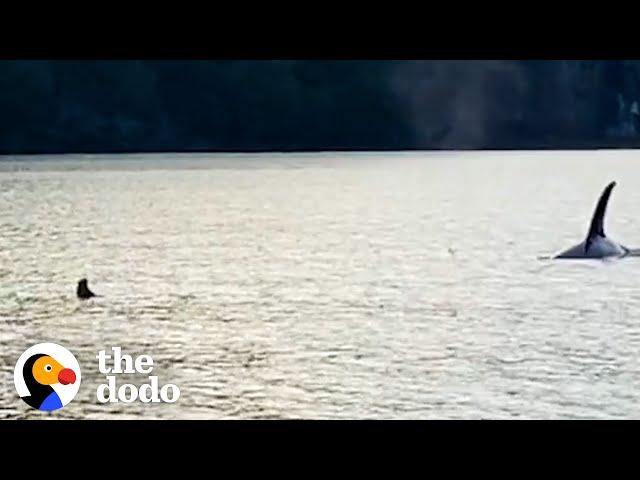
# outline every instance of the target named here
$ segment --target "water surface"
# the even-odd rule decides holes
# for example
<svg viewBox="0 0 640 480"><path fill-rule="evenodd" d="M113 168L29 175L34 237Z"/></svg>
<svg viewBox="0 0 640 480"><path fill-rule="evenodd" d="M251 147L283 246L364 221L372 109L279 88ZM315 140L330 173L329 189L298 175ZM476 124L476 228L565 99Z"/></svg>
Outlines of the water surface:
<svg viewBox="0 0 640 480"><path fill-rule="evenodd" d="M618 180L609 207L606 228L610 236L629 247L640 247L640 153L627 151L588 152L358 153L239 155L109 155L2 158L0 169L0 418L509 418L640 418L635 395L640 387L640 257L614 261L552 262L544 258L583 240L598 195L609 181ZM59 343L74 351L82 367L83 382L76 400L52 415L31 410L17 397L13 384L13 365L27 347L43 340ZM116 345L128 352L152 354L160 382L180 385L182 396L175 405L97 404L95 390L105 377L97 371L96 351ZM100 297L83 303L75 298L75 283L85 275Z"/></svg>

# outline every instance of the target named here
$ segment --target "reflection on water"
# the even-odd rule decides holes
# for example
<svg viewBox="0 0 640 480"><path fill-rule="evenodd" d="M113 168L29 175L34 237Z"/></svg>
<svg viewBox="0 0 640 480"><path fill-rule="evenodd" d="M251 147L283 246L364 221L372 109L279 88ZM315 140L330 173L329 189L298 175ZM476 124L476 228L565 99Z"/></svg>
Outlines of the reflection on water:
<svg viewBox="0 0 640 480"><path fill-rule="evenodd" d="M640 257L611 262L553 262L547 257L582 240L597 197L609 180L619 180L609 206L607 229L613 238L630 247L640 246L640 166L634 152L426 153L239 155L73 156L0 160L0 418L431 418L639 418L640 408L633 398L640 384L640 287ZM74 402L52 415L28 409L13 390L13 365L24 349L43 340L59 343L74 351L83 369L83 384ZM105 378L97 371L96 353L120 345L125 353L153 355L160 382L180 385L181 396L177 404L97 404L95 389ZM86 276L99 297L82 303L75 298L76 281Z"/></svg>

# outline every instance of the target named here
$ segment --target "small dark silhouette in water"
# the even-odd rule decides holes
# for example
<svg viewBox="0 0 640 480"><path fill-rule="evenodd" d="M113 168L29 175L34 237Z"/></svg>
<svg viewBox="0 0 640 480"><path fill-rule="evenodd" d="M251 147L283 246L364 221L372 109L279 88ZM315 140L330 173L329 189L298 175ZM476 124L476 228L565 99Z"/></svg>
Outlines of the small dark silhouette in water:
<svg viewBox="0 0 640 480"><path fill-rule="evenodd" d="M78 283L77 290L77 294L78 298L82 299L86 299L97 296L88 288L88 284L87 279L81 279Z"/></svg>

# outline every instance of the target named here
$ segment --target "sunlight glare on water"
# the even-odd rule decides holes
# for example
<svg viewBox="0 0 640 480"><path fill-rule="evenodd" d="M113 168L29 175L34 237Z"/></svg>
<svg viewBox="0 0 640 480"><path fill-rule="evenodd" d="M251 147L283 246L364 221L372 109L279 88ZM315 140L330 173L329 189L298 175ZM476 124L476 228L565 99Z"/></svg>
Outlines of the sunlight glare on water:
<svg viewBox="0 0 640 480"><path fill-rule="evenodd" d="M629 151L584 152L483 152L272 154L194 154L3 157L0 168L0 418L430 418L640 418L640 409L634 395L640 384L640 257L613 261L550 261L548 257L583 240L597 198L608 181L617 180L604 225L609 236L628 247L640 247L640 154ZM74 402L52 415L29 409L18 397L13 385L13 364L28 346L43 341L60 343L74 352L82 367L83 383ZM151 354L160 383L177 383L182 394L177 404L98 404L95 389L104 380L94 355L113 346L121 346L126 354ZM82 303L75 296L76 282L84 276L99 297Z"/></svg>

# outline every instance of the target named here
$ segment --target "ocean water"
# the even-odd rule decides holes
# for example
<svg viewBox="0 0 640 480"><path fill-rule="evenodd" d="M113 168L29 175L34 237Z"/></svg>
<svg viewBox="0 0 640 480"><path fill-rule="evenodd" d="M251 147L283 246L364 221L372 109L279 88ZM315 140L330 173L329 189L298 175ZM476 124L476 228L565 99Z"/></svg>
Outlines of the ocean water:
<svg viewBox="0 0 640 480"><path fill-rule="evenodd" d="M628 151L550 152L452 152L404 153L83 155L0 158L0 418L374 418L379 419L640 418L640 356L640 257L608 261L552 261L548 257L582 240L598 197L607 183L617 179L605 223L608 235L628 247L640 247L640 152ZM13 368L22 351L38 342L57 342L74 352L82 368L82 383L76 399L60 411L49 413L33 410L20 400L13 385ZM98 370L96 352L119 345L125 353L152 355L160 384L175 383L182 392L176 404L97 403L95 390L106 378ZM82 302L75 297L76 282L83 276L101 297ZM124 376L117 383L147 383L147 375Z"/></svg>

